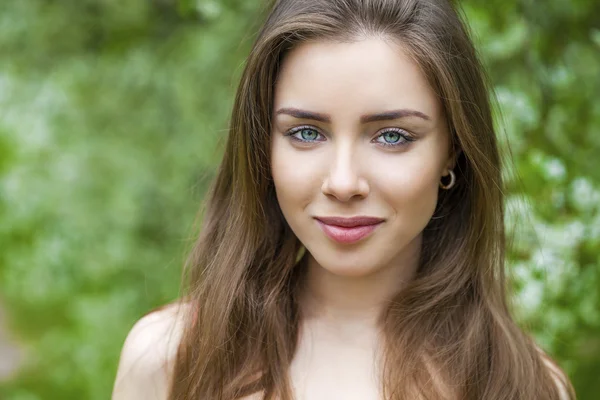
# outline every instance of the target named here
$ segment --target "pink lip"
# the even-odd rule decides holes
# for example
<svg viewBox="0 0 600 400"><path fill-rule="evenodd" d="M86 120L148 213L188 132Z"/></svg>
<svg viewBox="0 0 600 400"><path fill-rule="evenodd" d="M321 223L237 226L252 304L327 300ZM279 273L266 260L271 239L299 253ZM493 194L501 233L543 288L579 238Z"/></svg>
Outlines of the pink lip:
<svg viewBox="0 0 600 400"><path fill-rule="evenodd" d="M326 235L332 239L338 242L347 244L356 242L364 238L374 231L384 220L380 218L361 216L357 217L348 218L338 217L315 217L315 218Z"/></svg>

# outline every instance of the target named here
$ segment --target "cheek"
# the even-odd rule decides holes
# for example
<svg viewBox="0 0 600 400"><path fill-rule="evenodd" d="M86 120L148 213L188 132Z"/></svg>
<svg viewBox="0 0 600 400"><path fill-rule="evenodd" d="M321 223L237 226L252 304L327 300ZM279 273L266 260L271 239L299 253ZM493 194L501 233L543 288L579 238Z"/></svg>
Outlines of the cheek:
<svg viewBox="0 0 600 400"><path fill-rule="evenodd" d="M271 150L271 173L273 178L278 200L281 208L286 218L291 217L289 210L302 209L309 203L314 194L319 188L317 172L321 168L318 164L318 159L314 158L308 160L305 154L294 149L291 146L284 138L274 138Z"/></svg>
<svg viewBox="0 0 600 400"><path fill-rule="evenodd" d="M438 190L439 166L434 162L426 162L428 158L416 157L398 159L392 166L389 162L384 170L388 173L378 175L377 182L378 191L403 225L409 224L424 227L432 216L437 202Z"/></svg>
<svg viewBox="0 0 600 400"><path fill-rule="evenodd" d="M428 174L415 174L406 181L404 203L405 209L410 210L415 219L422 219L429 221L434 211L437 201L438 191L437 174L430 173Z"/></svg>

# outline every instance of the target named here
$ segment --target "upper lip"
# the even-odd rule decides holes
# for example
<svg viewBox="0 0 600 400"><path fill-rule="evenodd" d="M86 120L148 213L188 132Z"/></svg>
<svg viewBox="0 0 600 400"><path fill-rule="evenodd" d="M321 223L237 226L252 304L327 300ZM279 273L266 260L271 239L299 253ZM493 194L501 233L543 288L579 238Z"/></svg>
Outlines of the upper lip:
<svg viewBox="0 0 600 400"><path fill-rule="evenodd" d="M348 218L344 217L319 217L314 218L328 225L332 225L344 227L354 227L361 226L374 225L380 223L384 221L384 219L375 217L365 216L357 216Z"/></svg>

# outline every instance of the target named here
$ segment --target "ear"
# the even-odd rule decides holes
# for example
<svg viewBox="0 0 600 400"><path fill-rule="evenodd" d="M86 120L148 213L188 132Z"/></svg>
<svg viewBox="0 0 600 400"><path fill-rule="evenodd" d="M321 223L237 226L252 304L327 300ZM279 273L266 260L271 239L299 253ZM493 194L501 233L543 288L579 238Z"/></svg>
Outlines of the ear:
<svg viewBox="0 0 600 400"><path fill-rule="evenodd" d="M453 170L456 166L457 161L459 157L462 153L462 149L459 148L457 149L451 153L446 164L446 170Z"/></svg>

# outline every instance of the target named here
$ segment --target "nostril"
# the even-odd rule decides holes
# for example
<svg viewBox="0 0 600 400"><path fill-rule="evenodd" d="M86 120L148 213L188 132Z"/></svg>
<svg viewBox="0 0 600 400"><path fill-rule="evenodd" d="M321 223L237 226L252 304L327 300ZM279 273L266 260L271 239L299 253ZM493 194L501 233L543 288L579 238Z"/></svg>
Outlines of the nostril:
<svg viewBox="0 0 600 400"><path fill-rule="evenodd" d="M368 195L369 191L369 186L366 180L359 177L355 177L352 179L345 178L341 179L338 177L327 177L323 183L322 188L322 192L326 195L332 196L341 201L347 201L357 196L364 197Z"/></svg>

